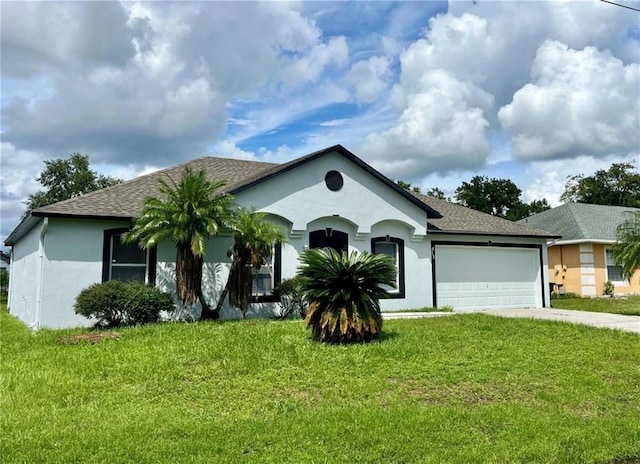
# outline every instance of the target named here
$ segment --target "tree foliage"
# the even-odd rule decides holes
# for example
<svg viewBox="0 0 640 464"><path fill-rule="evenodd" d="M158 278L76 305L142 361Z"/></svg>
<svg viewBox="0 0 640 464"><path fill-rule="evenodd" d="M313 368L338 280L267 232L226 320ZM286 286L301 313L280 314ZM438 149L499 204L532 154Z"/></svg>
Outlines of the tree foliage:
<svg viewBox="0 0 640 464"><path fill-rule="evenodd" d="M617 206L640 207L640 174L635 168L635 164L631 162L613 163L608 170L598 170L591 176L585 176L581 174L569 176L561 200L565 202L574 202Z"/></svg>
<svg viewBox="0 0 640 464"><path fill-rule="evenodd" d="M437 187L433 187L428 189L425 193L425 195L433 197L437 199L452 202L451 198L446 196L444 192L444 191Z"/></svg>
<svg viewBox="0 0 640 464"><path fill-rule="evenodd" d="M640 269L640 212L634 212L629 214L625 221L617 227L617 242L613 248L613 253L616 263L622 267L623 275L626 279L630 280L635 271Z"/></svg>
<svg viewBox="0 0 640 464"><path fill-rule="evenodd" d="M274 247L285 242L285 234L281 228L266 221L267 214L245 209L240 209L232 222L234 243L231 250L231 256L232 262L228 282L218 304L218 311L228 291L231 305L240 309L244 317L252 300L252 292L253 282L258 271L264 266L269 266L269 261L272 256Z"/></svg>
<svg viewBox="0 0 640 464"><path fill-rule="evenodd" d="M146 198L140 217L136 219L133 229L125 236L128 243L138 243L140 247L146 249L154 247L162 240L171 240L176 246L176 292L181 301L189 306L199 300L202 306L202 319L218 318L218 314L209 307L202 294L202 272L207 240L218 233L219 229L230 227L235 206L232 195L216 193L226 184L222 182L211 182L207 180L204 171L194 172L185 167L181 180L177 184L172 180L159 180L160 185L159 189L164 198Z"/></svg>
<svg viewBox="0 0 640 464"><path fill-rule="evenodd" d="M406 190L411 191L415 193L422 193L420 188L419 186L415 186L408 182L401 180L396 180L395 183L402 188Z"/></svg>
<svg viewBox="0 0 640 464"><path fill-rule="evenodd" d="M455 191L456 200L461 204L478 211L515 221L550 208L546 200L535 200L528 204L521 200L522 191L509 179L489 178L485 176L475 176L468 182L463 182Z"/></svg>
<svg viewBox="0 0 640 464"><path fill-rule="evenodd" d="M386 294L384 285L395 287L396 270L389 256L371 254L364 252L340 253L332 249L312 249L304 252L300 259L299 274L303 277L302 286L309 304L306 319L307 326L311 328L313 338L322 342L343 343L369 341L378 335L382 327L379 299Z"/></svg>
<svg viewBox="0 0 640 464"><path fill-rule="evenodd" d="M121 183L121 179L102 175L90 169L89 160L89 155L85 154L74 153L67 159L44 160L45 168L36 180L46 189L30 195L25 203L27 207L25 215L37 208L60 201L76 197L86 193Z"/></svg>

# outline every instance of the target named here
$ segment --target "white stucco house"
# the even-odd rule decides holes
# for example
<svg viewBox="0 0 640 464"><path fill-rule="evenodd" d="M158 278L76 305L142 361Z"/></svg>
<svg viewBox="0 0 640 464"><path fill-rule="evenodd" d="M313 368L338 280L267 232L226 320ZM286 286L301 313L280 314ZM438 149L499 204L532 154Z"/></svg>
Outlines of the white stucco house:
<svg viewBox="0 0 640 464"><path fill-rule="evenodd" d="M140 278L170 292L174 290L175 247L169 241L148 252L121 244L118 236L130 227L135 216L140 213L144 199L157 194L158 178L179 180L185 167L205 171L211 180L226 180L224 191L232 193L239 204L268 213L268 220L286 229L289 242L275 250L272 272L265 274L258 284L249 315L262 316L273 314L277 304L270 291L279 280L295 275L299 255L307 248L331 246L340 250L362 250L392 255L398 270L397 287L381 303L383 311L425 307L453 306L457 310L473 310L485 308L549 307L546 243L551 234L450 203L404 190L343 147L336 145L281 165L223 158L205 157L128 181L118 185L34 210L10 235L4 243L11 248L9 311L33 328L90 325L90 321L73 313L75 295L90 284L115 278ZM208 242L203 288L209 303L214 305L227 279L229 260L226 253L232 243L231 235L219 235ZM224 306L221 318L239 317L235 308ZM194 306L180 311L191 311L196 318L201 308Z"/></svg>

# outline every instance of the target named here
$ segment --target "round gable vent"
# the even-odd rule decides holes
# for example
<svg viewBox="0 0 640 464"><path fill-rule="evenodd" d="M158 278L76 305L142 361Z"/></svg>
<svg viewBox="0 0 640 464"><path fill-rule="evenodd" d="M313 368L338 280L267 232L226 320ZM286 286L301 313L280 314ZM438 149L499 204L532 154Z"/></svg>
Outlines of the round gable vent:
<svg viewBox="0 0 640 464"><path fill-rule="evenodd" d="M328 189L332 191L337 191L341 189L344 183L342 175L337 171L333 170L326 173L325 179L325 183Z"/></svg>

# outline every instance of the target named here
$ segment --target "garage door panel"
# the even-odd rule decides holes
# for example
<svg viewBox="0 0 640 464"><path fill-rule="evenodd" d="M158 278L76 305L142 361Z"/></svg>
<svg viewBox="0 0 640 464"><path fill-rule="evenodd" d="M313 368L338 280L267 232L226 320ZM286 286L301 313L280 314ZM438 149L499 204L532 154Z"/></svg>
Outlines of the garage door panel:
<svg viewBox="0 0 640 464"><path fill-rule="evenodd" d="M502 307L537 307L542 306L539 252L538 248L520 248L480 247L435 245L436 297L438 306L452 306L457 309L480 309Z"/></svg>

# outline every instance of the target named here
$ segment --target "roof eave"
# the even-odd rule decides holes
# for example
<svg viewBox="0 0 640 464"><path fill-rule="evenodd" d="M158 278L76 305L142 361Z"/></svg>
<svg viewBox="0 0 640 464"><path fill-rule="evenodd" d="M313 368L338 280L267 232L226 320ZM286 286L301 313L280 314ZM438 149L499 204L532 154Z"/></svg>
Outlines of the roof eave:
<svg viewBox="0 0 640 464"><path fill-rule="evenodd" d="M31 215L38 217L51 217L55 218L76 219L87 219L110 220L115 220L130 221L134 219L134 216L114 215L90 214L78 214L68 213L50 212L34 211Z"/></svg>
<svg viewBox="0 0 640 464"><path fill-rule="evenodd" d="M617 240L601 239L595 239L583 238L581 239L559 240L555 240L549 245L553 245L551 246L578 244L585 243L608 244L615 244Z"/></svg>
<svg viewBox="0 0 640 464"><path fill-rule="evenodd" d="M427 234L444 234L451 235L474 236L472 235L487 236L512 237L517 238L530 238L547 239L562 238L558 235L527 234L505 233L488 232L484 231L461 231L457 230L429 229Z"/></svg>
<svg viewBox="0 0 640 464"><path fill-rule="evenodd" d="M28 216L23 219L9 235L5 240L4 243L5 246L12 246L16 243L39 223L41 219L39 217L35 217L33 214L29 214Z"/></svg>

